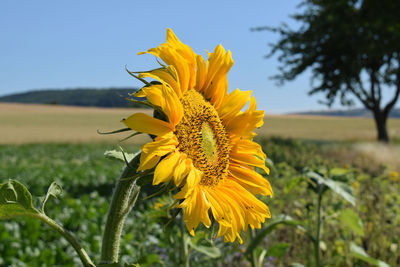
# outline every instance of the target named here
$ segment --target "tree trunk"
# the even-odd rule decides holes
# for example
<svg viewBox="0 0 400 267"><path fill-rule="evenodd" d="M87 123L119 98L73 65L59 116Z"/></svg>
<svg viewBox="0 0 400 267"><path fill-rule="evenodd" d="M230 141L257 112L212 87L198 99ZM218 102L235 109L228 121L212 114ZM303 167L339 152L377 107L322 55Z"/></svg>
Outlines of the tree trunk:
<svg viewBox="0 0 400 267"><path fill-rule="evenodd" d="M386 143L389 143L389 138L387 130L387 122L388 114L380 110L378 110L373 112L376 126L378 135L377 136L378 141Z"/></svg>

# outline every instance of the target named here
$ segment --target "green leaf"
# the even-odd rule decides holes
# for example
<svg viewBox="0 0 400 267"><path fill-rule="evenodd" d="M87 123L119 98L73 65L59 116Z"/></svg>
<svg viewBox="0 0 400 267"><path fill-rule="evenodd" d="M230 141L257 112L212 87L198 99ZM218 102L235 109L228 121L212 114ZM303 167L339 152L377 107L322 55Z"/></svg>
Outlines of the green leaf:
<svg viewBox="0 0 400 267"><path fill-rule="evenodd" d="M32 196L26 187L22 184L14 180L10 180L6 183L0 184L0 219L7 219L20 216L27 216L39 213L39 211L34 208L32 204Z"/></svg>
<svg viewBox="0 0 400 267"><path fill-rule="evenodd" d="M190 247L191 247L195 250L211 258L217 258L221 256L221 252L220 252L219 248L215 247L210 241L204 238L199 239L196 243L192 240L194 239L190 239L188 243Z"/></svg>
<svg viewBox="0 0 400 267"><path fill-rule="evenodd" d="M288 243L280 243L275 245L274 245L268 248L266 256L267 257L271 256L280 258L281 257L286 253L290 246Z"/></svg>
<svg viewBox="0 0 400 267"><path fill-rule="evenodd" d="M130 162L133 157L135 156L134 154L126 153L122 151L112 150L108 151L105 151L104 156L107 158L111 159L115 159L123 162ZM125 159L124 157L125 154ZM126 161L125 160L126 158Z"/></svg>
<svg viewBox="0 0 400 267"><path fill-rule="evenodd" d="M373 265L380 267L389 267L389 265L388 264L384 262L371 257L371 256L368 255L363 248L357 245L353 242L351 242L350 245L350 251L351 253L354 257Z"/></svg>
<svg viewBox="0 0 400 267"><path fill-rule="evenodd" d="M353 210L349 209L346 209L342 211L339 216L339 219L343 225L350 228L353 232L362 237L364 236L364 232L362 222L358 215Z"/></svg>
<svg viewBox="0 0 400 267"><path fill-rule="evenodd" d="M44 201L43 199L42 208L41 207L43 213L45 205L50 197L51 196L55 198L56 198L61 195L63 191L61 186L56 182L52 182L52 183L49 187L46 195Z"/></svg>
<svg viewBox="0 0 400 267"><path fill-rule="evenodd" d="M349 185L339 182L337 182L329 178L323 177L321 176L317 173L311 171L306 173L306 177L316 180L319 184L323 184L329 188L334 192L340 196L354 206L355 206L355 199L352 193L351 187Z"/></svg>
<svg viewBox="0 0 400 267"><path fill-rule="evenodd" d="M100 264L99 267L140 267L140 266L137 262L137 264L119 263L112 263L108 264Z"/></svg>
<svg viewBox="0 0 400 267"><path fill-rule="evenodd" d="M260 244L263 239L275 229L278 225L282 224L292 226L302 226L301 222L294 220L290 216L286 215L281 215L279 216L278 216L268 224L260 230L258 234L251 241L249 245L246 250L245 255L251 255L251 254L256 247Z"/></svg>
<svg viewBox="0 0 400 267"><path fill-rule="evenodd" d="M161 261L158 254L151 253L143 256L138 260L138 264L140 264L140 266L154 266L154 264L159 263L161 263Z"/></svg>
<svg viewBox="0 0 400 267"><path fill-rule="evenodd" d="M266 158L265 161L266 166L269 168L273 168L274 166L274 161L273 163L272 159L268 158Z"/></svg>
<svg viewBox="0 0 400 267"><path fill-rule="evenodd" d="M351 172L350 170L345 168L334 167L330 169L329 172L331 176L340 176L348 174Z"/></svg>

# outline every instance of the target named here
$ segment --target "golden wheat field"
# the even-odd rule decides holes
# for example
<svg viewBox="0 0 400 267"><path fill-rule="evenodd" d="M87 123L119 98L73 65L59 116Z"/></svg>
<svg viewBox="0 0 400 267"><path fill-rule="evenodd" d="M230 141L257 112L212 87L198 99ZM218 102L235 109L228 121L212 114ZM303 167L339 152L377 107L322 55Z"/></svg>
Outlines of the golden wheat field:
<svg viewBox="0 0 400 267"><path fill-rule="evenodd" d="M112 135L99 135L96 130L109 131L124 128L120 120L135 112L141 112L150 113L150 110L111 108L76 107L45 105L0 103L0 144L47 143L65 142L80 143L114 143L130 134L124 133ZM373 120L369 118L358 118L288 115L266 115L264 126L257 130L259 136L274 136L307 139L364 141L374 140L376 135ZM388 126L391 138L400 140L400 119L391 119ZM143 143L149 138L143 135L130 139L129 143Z"/></svg>

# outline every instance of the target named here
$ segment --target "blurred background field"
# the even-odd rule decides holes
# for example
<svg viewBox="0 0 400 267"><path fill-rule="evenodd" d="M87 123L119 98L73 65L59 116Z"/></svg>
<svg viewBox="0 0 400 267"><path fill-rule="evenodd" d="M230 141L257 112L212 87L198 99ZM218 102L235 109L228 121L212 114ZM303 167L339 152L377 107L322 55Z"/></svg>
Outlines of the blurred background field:
<svg viewBox="0 0 400 267"><path fill-rule="evenodd" d="M355 208L332 191L327 191L322 203L324 224L321 234L321 256L326 266L364 266L367 261L354 252L353 243L363 247L371 265L377 259L395 267L399 260L400 218L399 214L400 200L398 193L400 189L400 148L396 140L390 145L373 142L375 132L371 120L366 118L325 117L293 115L266 115L264 126L259 130L257 140L268 155L271 174L267 176L273 187L275 196L271 199L262 198L270 207L273 217L264 224L264 230L283 214L300 223L302 227L279 226L263 238L254 251L259 256L264 250L266 266L289 266L294 263L312 266L313 243L305 233L303 226L310 230L315 229L316 197L303 175L311 170L327 177L335 174L343 184L347 185L355 199ZM118 144L128 152L135 152L148 137L135 137L119 144L118 140L130 134L98 135L97 129L108 131L121 128L120 119L138 110L130 109L109 109L44 105L0 104L1 143L0 148L0 180L17 179L27 186L38 201L52 181L57 181L64 187L63 197L51 201L46 210L49 215L77 234L90 255L98 255L101 242L101 235L115 179L119 176L123 163L115 162L104 157L104 151L118 149ZM138 262L143 266L179 266L183 264L181 241L182 232L180 216L174 218L167 208L173 201L171 193L144 201L145 197L156 192L161 188L145 186L139 199L137 209L129 215L122 243L122 259L127 262ZM0 266L79 266L79 260L65 241L54 232L33 219L20 219L16 221L3 221L0 225ZM201 226L189 249L191 266L250 266L250 260L244 253L252 241L248 233L244 233L244 244L226 244L219 237L212 244L208 241L210 231ZM391 119L390 127L394 141L400 128L399 120ZM358 221L347 221L341 212L355 212Z"/></svg>
<svg viewBox="0 0 400 267"><path fill-rule="evenodd" d="M0 103L0 123L1 127L0 144L48 143L66 142L79 143L114 143L127 135L121 134L117 135L100 135L96 131L106 132L119 129L124 127L120 120L136 112L144 112L151 115L150 109L108 108L80 107L49 105L24 104L8 103ZM257 134L261 137L269 137L274 136L315 140L358 141L372 141L376 139L376 132L373 120L369 118L299 115L271 115L267 113L264 126L257 130ZM393 118L388 121L389 133L395 144L400 138L400 119ZM144 136L138 136L127 142L139 144L146 142L148 138Z"/></svg>

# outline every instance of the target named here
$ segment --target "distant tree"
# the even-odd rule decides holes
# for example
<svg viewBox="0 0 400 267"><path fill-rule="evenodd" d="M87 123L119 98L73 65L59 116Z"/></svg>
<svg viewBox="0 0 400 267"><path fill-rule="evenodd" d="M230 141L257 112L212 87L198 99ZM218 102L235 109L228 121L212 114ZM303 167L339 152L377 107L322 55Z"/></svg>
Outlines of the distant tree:
<svg viewBox="0 0 400 267"><path fill-rule="evenodd" d="M295 14L291 17L302 25L297 30L293 30L285 24L275 28L265 27L253 28L257 31L266 30L277 32L280 36L278 41L271 45L271 50L267 58L278 53L278 59L281 64L279 68L280 73L273 77L280 83L293 80L307 69L312 69L312 87L308 94L325 93L327 106L332 104L337 97L343 105L352 105L353 101L348 96L353 95L368 109L373 113L378 134L378 140L388 142L387 121L389 113L394 106L400 95L400 0L305 0L299 6L301 13Z"/></svg>

